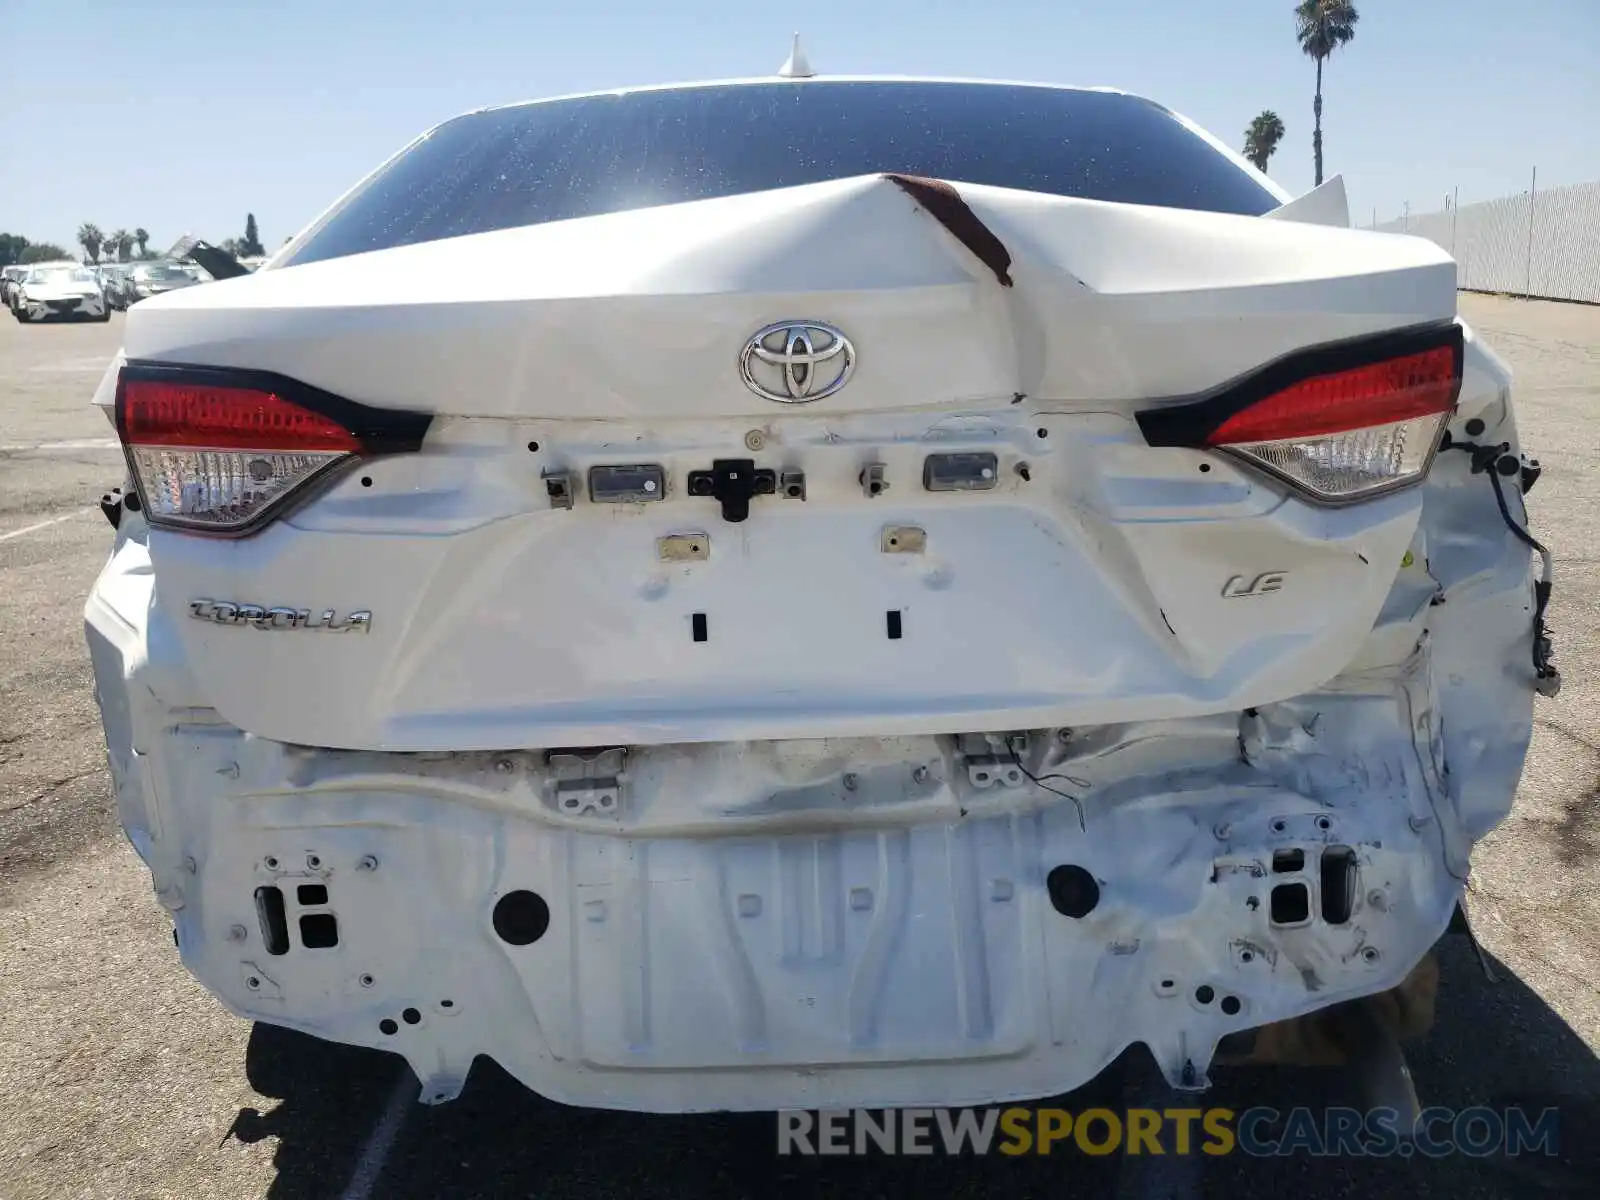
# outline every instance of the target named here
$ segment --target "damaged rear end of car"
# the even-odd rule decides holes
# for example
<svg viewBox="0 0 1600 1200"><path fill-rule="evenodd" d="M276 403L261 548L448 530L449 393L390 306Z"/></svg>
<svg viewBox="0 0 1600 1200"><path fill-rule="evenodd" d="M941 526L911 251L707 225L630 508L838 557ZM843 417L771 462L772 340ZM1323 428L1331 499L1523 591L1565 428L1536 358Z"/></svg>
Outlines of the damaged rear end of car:
<svg viewBox="0 0 1600 1200"><path fill-rule="evenodd" d="M1520 455L1507 370L1456 317L1454 263L1431 243L1297 220L1245 169L1163 109L1123 95L976 85L807 81L721 88L808 128L863 99L913 129L917 104L1067 104L1088 135L1126 119L1176 138L1167 183L1118 169L1084 193L979 147L960 163L961 132L902 162L864 151L808 178L727 176L702 195L664 169L652 183L600 175L533 216L493 190L512 163L562 161L577 139L665 104L689 140L717 88L615 95L469 115L413 145L258 273L138 305L101 394L127 452L132 485L86 619L120 813L193 972L238 1014L405 1055L431 1103L453 1098L482 1054L542 1094L576 1104L661 1111L977 1103L1068 1091L1141 1042L1174 1087L1201 1088L1224 1039L1400 987L1452 919L1476 841L1508 812L1530 735L1533 694L1555 686L1522 494L1536 474Z"/></svg>

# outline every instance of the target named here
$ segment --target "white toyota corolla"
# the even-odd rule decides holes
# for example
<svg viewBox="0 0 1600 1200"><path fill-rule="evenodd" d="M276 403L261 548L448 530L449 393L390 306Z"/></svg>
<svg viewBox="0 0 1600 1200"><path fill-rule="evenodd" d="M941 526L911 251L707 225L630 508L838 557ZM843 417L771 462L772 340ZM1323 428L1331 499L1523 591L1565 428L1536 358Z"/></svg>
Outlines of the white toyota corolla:
<svg viewBox="0 0 1600 1200"><path fill-rule="evenodd" d="M543 1094L576 1104L663 1111L968 1102L1058 1094L1142 1042L1175 1087L1202 1087L1220 1042L1402 986L1453 918L1475 842L1508 813L1529 739L1534 693L1556 687L1522 495L1538 472L1520 453L1506 369L1457 317L1455 264L1432 242L1351 229L1340 183L1290 200L1216 140L1154 102L1114 91L928 80L809 78L609 92L475 112L441 124L369 176L257 273L139 303L98 395L125 446L132 486L107 501L116 544L87 604L87 627L120 813L193 973L239 1015L405 1055L432 1103L452 1098L481 1054Z"/></svg>

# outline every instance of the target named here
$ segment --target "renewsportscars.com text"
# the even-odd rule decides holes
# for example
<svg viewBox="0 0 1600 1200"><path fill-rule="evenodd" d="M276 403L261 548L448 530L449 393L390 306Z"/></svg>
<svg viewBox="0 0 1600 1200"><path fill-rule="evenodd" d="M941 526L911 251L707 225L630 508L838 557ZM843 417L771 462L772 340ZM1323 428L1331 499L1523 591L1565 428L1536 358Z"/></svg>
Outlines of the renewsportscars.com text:
<svg viewBox="0 0 1600 1200"><path fill-rule="evenodd" d="M777 1113L777 1150L780 1155L1031 1155L1068 1154L1313 1156L1424 1157L1557 1154L1559 1113L1557 1109L1427 1108L1409 1130L1395 1109L1224 1108L1088 1109L1075 1113L1066 1109L1013 1107L1005 1109L797 1110Z"/></svg>

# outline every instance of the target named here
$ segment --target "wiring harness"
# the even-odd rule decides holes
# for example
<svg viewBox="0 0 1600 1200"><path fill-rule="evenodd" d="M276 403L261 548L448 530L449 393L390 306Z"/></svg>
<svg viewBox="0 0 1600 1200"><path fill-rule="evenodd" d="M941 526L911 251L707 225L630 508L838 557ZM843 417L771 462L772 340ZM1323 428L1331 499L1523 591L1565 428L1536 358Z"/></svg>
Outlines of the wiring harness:
<svg viewBox="0 0 1600 1200"><path fill-rule="evenodd" d="M1525 459L1511 452L1510 444L1504 442L1493 445L1454 440L1447 430L1440 445L1440 450L1457 450L1470 454L1472 474L1486 474L1490 481L1502 519L1514 536L1540 555L1542 567L1540 578L1535 585L1535 606L1533 630L1532 661L1535 675L1534 690L1548 698L1559 693L1561 682L1559 670L1552 663L1552 643L1545 624L1545 615L1551 593L1553 580L1553 561L1549 550L1512 517L1506 498L1503 479L1518 475L1521 494L1526 496L1543 471L1536 459Z"/></svg>

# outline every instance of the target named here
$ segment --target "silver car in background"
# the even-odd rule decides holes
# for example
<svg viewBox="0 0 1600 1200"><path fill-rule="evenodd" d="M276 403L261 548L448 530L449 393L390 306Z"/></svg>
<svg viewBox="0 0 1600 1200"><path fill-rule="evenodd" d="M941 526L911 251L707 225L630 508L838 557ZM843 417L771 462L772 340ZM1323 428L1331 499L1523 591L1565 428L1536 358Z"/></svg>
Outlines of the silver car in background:
<svg viewBox="0 0 1600 1200"><path fill-rule="evenodd" d="M124 263L107 263L101 264L98 269L110 308L117 311L124 311L137 299L132 276L136 264Z"/></svg>
<svg viewBox="0 0 1600 1200"><path fill-rule="evenodd" d="M203 281L197 269L185 264L163 261L138 264L132 269L131 278L133 293L130 304L142 299L195 285Z"/></svg>
<svg viewBox="0 0 1600 1200"><path fill-rule="evenodd" d="M26 265L15 264L0 268L0 304L8 309L12 307L13 299L20 285L21 280L29 269Z"/></svg>

